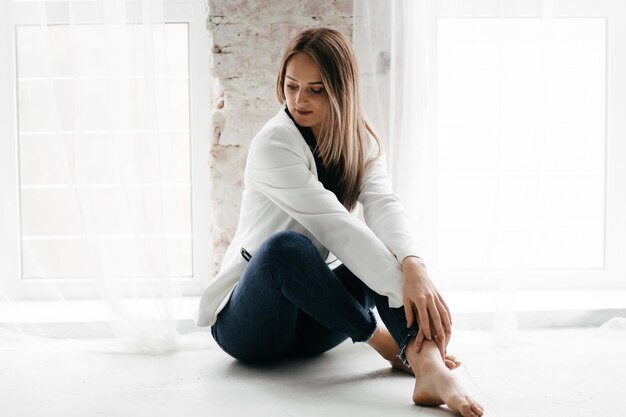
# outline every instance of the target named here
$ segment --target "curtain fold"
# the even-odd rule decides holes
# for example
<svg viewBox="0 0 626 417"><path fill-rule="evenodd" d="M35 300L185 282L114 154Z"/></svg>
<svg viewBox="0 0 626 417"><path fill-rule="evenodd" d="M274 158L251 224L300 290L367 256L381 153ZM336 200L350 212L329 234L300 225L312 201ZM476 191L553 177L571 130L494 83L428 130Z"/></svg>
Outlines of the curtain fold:
<svg viewBox="0 0 626 417"><path fill-rule="evenodd" d="M612 0L596 2L485 0L392 0L388 2L354 0L354 43L362 73L363 107L382 135L395 190L405 205L430 273L440 288L466 291L483 290L493 296L493 335L498 343L515 342L518 327L517 304L522 290L547 291L588 285L598 279L606 279L610 239L606 229L610 215L610 200L622 198L608 192L611 182L606 149L615 140L606 128L611 121L611 93L607 88L607 80L621 56L610 48L623 39L610 31L623 16L621 3ZM619 77L613 76L613 84L620 84Z"/></svg>

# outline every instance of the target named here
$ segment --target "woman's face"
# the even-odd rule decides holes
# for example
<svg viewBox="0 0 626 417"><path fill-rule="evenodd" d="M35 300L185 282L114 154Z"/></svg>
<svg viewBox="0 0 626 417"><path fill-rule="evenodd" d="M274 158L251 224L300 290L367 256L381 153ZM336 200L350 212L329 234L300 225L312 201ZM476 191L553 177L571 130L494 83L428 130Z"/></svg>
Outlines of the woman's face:
<svg viewBox="0 0 626 417"><path fill-rule="evenodd" d="M284 92L286 99L288 109L298 125L305 127L311 127L315 136L318 137L320 127L325 115L325 111L327 100L325 89L317 65L310 56L304 53L298 53L291 57L287 64L286 69L284 85Z"/></svg>

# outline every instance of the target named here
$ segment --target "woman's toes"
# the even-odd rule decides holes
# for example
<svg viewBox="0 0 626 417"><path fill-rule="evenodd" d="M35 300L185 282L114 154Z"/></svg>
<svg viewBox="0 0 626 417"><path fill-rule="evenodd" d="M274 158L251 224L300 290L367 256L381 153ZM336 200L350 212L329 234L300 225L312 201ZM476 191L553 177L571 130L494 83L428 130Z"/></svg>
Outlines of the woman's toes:
<svg viewBox="0 0 626 417"><path fill-rule="evenodd" d="M483 415L483 410L481 406L471 398L466 396L467 400L467 404L469 407L468 413L469 412L468 416L474 417L477 416L479 417ZM461 413L464 417L466 415L462 413Z"/></svg>
<svg viewBox="0 0 626 417"><path fill-rule="evenodd" d="M468 399L470 402L472 411L478 416L482 416L484 411L480 405L473 400L468 398Z"/></svg>
<svg viewBox="0 0 626 417"><path fill-rule="evenodd" d="M461 416L466 417L481 417L483 414L483 409L474 400L469 397L466 397L465 401L462 402L459 407L458 412Z"/></svg>
<svg viewBox="0 0 626 417"><path fill-rule="evenodd" d="M476 413L472 410L472 405L468 402L464 402L464 403L460 405L458 412L464 417L476 417Z"/></svg>

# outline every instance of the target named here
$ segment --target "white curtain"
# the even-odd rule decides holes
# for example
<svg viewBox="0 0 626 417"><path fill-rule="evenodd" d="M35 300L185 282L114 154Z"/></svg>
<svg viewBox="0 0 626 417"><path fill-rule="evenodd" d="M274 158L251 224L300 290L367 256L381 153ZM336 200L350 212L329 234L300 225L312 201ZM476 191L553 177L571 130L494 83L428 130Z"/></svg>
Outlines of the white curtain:
<svg viewBox="0 0 626 417"><path fill-rule="evenodd" d="M433 279L441 286L446 286L445 276L439 272L438 251L439 246L437 178L438 160L437 104L436 7L444 2L452 11L463 7L459 4L434 0L376 2L355 0L354 41L361 67L363 99L365 111L381 131L395 190L403 202L408 213L423 257L426 261ZM494 323L495 335L500 342L507 343L515 339L518 325L509 303L499 303ZM504 274L499 278L500 286L497 298L511 297L510 292L505 292L506 279ZM456 325L467 328L467 323L460 322L457 316Z"/></svg>
<svg viewBox="0 0 626 417"><path fill-rule="evenodd" d="M364 107L383 139L396 190L407 209L423 255L436 282L443 288L492 291L495 316L493 327L499 341L514 340L518 325L513 309L521 289L565 289L586 271L603 268L604 239L605 145L606 19L621 7L616 2L512 1L392 0L388 2L354 0L354 43L360 64ZM571 280L558 282L556 271L566 271Z"/></svg>
<svg viewBox="0 0 626 417"><path fill-rule="evenodd" d="M100 0L28 1L12 0L4 4L4 23L10 25L14 50L17 114L16 132L19 179L15 185L18 195L21 224L18 238L21 250L21 279L9 284L10 277L0 278L0 295L3 311L21 310L24 317L35 317L30 324L18 318L6 329L6 316L4 336L46 336L49 330L35 323L45 322L46 311L41 311L33 298L52 300L57 313L67 304L75 321L98 326L93 320L104 320L106 329L114 336L113 342L99 347L116 351L158 353L177 349L177 325L181 307L181 290L185 277L191 276L191 250L190 189L187 58L175 40L187 38L186 27L164 24L164 0ZM86 310L80 310L81 300L95 296L100 302L85 302ZM70 327L65 336L79 336ZM4 134L2 141L16 140Z"/></svg>
<svg viewBox="0 0 626 417"><path fill-rule="evenodd" d="M394 183L394 187L410 215L416 236L420 236L419 243L424 259L431 259L434 255L430 251L434 246L435 234L431 228L433 223L428 219L434 208L432 204L422 201L435 193L429 173L434 171L435 118L433 97L435 64L433 54L434 32L433 1L400 1L380 2L355 0L354 5L354 29L353 40L358 57L362 80L362 101L366 113L373 123L384 142L388 164Z"/></svg>

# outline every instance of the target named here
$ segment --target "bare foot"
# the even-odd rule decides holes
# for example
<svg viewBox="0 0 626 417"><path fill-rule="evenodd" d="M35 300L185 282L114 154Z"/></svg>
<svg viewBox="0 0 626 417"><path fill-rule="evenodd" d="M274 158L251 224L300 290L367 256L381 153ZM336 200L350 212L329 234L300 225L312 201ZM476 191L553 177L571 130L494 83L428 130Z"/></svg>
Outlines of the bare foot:
<svg viewBox="0 0 626 417"><path fill-rule="evenodd" d="M413 397L415 404L423 406L437 406L445 404L452 410L464 417L475 417L483 415L483 408L468 395L460 383L442 361L436 345L431 340L424 343L420 353L416 353L410 348L407 353L407 358L416 372L416 379Z"/></svg>

